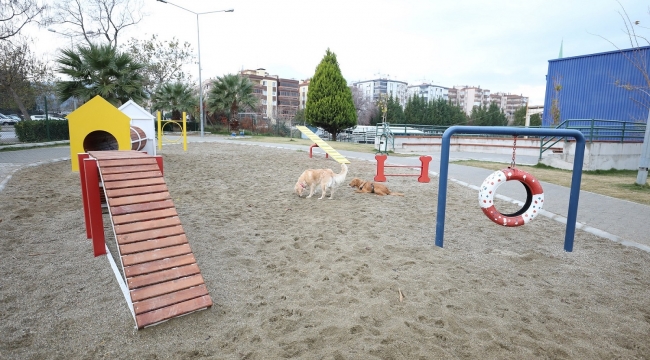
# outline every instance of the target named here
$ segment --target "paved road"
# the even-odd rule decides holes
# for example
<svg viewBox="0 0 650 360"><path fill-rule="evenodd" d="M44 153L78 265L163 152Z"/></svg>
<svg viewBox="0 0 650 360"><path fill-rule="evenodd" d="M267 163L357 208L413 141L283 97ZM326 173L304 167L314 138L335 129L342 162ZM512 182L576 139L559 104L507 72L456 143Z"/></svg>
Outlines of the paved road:
<svg viewBox="0 0 650 360"><path fill-rule="evenodd" d="M578 228L645 250L650 252L650 229L645 225L650 218L650 207L581 190L579 199L578 220ZM0 152L0 192L4 188L14 171L22 167L39 163L68 159L70 155L68 146L31 149L16 151ZM556 220L565 222L568 210L569 188L542 182L545 195L544 209ZM478 187L491 172L490 170L459 165L449 164L449 179L470 186ZM301 145L267 144L220 136L207 135L203 137L193 136L188 137L188 142L212 142L231 143L284 148L288 149L308 151L310 147ZM450 152L450 160L476 159L476 160L509 162L511 155L457 152ZM516 183L507 183L499 188L499 194L508 198L520 201L525 200L525 193L522 186ZM389 163L404 165L420 165L418 157L405 157L389 156ZM345 151L338 151L345 157L374 161L374 154ZM440 153L428 153L433 159L430 165L431 172L437 174L440 170ZM538 158L531 156L517 156L517 162L521 164L535 164ZM323 154L322 150L315 148L314 154Z"/></svg>

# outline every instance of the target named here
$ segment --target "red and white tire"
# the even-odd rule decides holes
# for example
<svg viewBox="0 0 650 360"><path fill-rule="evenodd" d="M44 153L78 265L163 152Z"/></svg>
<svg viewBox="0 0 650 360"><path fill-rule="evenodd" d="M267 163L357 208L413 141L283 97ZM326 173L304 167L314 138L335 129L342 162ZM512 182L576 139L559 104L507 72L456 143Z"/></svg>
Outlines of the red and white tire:
<svg viewBox="0 0 650 360"><path fill-rule="evenodd" d="M543 206L544 199L544 195L542 187L538 180L530 174L516 168L507 168L495 172L486 178L480 188L478 197L480 206L482 210L488 218L498 224L511 227L524 225L538 216ZM507 181L516 180L521 182L527 190L527 198L524 206L518 212L511 214L502 214L496 210L493 200L498 187L506 182Z"/></svg>

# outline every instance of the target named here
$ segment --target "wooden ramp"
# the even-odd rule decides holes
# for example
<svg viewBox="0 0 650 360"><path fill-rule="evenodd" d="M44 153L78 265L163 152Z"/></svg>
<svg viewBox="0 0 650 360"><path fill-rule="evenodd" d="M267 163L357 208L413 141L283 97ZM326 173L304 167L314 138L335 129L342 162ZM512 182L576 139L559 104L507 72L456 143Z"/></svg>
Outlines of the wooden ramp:
<svg viewBox="0 0 650 360"><path fill-rule="evenodd" d="M295 126L299 130L322 149L330 156L336 161L341 164L350 164L350 161L329 145L318 136L305 126Z"/></svg>
<svg viewBox="0 0 650 360"><path fill-rule="evenodd" d="M122 267L132 306L137 327L141 328L212 306L212 302L169 193L161 170L155 157L136 151L89 151L90 157L97 160L99 172L112 222Z"/></svg>

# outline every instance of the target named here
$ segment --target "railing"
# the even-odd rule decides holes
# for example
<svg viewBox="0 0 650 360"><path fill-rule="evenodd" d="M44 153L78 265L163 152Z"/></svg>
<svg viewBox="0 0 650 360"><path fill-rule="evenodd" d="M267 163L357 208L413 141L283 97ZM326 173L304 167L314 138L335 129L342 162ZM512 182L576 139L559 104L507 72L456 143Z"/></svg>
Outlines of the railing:
<svg viewBox="0 0 650 360"><path fill-rule="evenodd" d="M390 123L382 123L381 133L378 128L375 134L378 134L380 138L379 145L379 152L386 154L388 153L388 144L391 143L392 152L394 149L394 134L391 129ZM381 145L384 144L384 151L381 150Z"/></svg>
<svg viewBox="0 0 650 360"><path fill-rule="evenodd" d="M581 132L589 143L593 143L593 141L602 141L626 143L642 143L644 139L646 124L637 122L629 122L614 120L592 119L569 119L556 126L556 129L568 129L577 130ZM565 138L545 136L540 139L540 153L539 158L541 159L543 153Z"/></svg>
<svg viewBox="0 0 650 360"><path fill-rule="evenodd" d="M394 135L399 136L423 136L440 135L440 137L449 126L420 125L408 124L399 124L381 123L376 124L376 133L379 137L386 128Z"/></svg>

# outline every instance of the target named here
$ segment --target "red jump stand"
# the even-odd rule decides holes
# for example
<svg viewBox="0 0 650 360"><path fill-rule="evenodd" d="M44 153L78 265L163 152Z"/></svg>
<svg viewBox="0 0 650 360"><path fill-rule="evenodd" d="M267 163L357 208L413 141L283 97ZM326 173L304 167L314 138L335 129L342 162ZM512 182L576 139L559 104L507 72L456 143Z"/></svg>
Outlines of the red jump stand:
<svg viewBox="0 0 650 360"><path fill-rule="evenodd" d="M319 145L318 144L314 144L310 146L309 153L309 157L312 158L312 152L314 147L319 147ZM325 153L327 159L328 157L329 159L329 154Z"/></svg>
<svg viewBox="0 0 650 360"><path fill-rule="evenodd" d="M430 156L420 156L419 158L421 162L421 166L401 165L385 165L385 161L387 160L387 155L383 154L377 154L375 158L377 162L377 173L375 177L374 176L374 181L381 182L386 182L386 176L418 176L414 174L385 174L385 168L390 167L420 168L421 169L418 179L419 182L426 183L430 182L430 177L429 179L428 172L429 164L432 159Z"/></svg>

